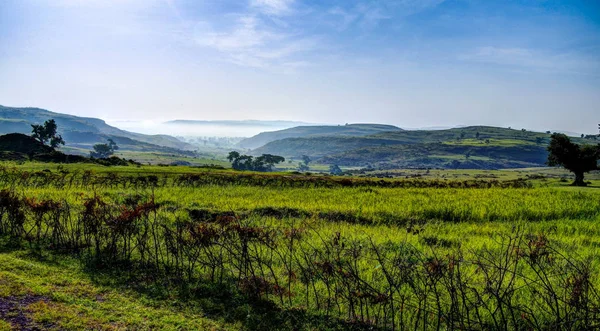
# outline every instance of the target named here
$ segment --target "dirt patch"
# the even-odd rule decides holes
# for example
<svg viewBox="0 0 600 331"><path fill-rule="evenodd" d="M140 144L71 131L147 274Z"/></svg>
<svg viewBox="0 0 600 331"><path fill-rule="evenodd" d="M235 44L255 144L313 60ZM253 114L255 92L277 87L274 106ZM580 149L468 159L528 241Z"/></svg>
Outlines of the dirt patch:
<svg viewBox="0 0 600 331"><path fill-rule="evenodd" d="M34 322L26 315L27 311L27 307L31 304L41 301L47 302L50 301L47 297L35 295L27 295L23 297L7 296L9 297L0 297L0 319L11 323L13 327L19 330L33 331L34 330L42 330L50 328L54 325L51 324L41 325Z"/></svg>

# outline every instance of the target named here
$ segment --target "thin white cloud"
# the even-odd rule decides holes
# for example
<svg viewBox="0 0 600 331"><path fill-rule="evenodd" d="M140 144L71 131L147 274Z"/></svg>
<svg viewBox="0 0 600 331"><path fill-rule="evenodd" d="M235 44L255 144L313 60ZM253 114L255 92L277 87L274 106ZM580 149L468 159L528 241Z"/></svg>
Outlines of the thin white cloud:
<svg viewBox="0 0 600 331"><path fill-rule="evenodd" d="M380 21L387 20L392 18L392 16L388 14L385 14L386 10L381 5L375 4L368 4L370 5L363 4L359 4L356 8L356 10L359 14L360 18L359 23L361 27L369 29L373 28L378 25Z"/></svg>
<svg viewBox="0 0 600 331"><path fill-rule="evenodd" d="M334 19L333 24L336 30L341 31L348 29L354 24L364 29L371 29L376 27L383 21L395 18L409 16L436 7L447 0L395 0L379 1L367 0L358 2L347 2L351 5L344 6L340 4L331 8L326 12Z"/></svg>
<svg viewBox="0 0 600 331"><path fill-rule="evenodd" d="M250 5L255 8L259 9L263 13L270 15L280 16L281 15L287 15L292 13L292 6L295 0L251 0Z"/></svg>
<svg viewBox="0 0 600 331"><path fill-rule="evenodd" d="M291 67L288 63L306 63L293 58L297 55L313 49L317 44L315 38L307 38L282 32L270 26L257 16L253 15L238 16L233 27L228 30L216 31L210 23L202 22L197 24L194 33L194 39L199 45L212 48L226 55L227 60L237 65L258 68L276 69L280 67Z"/></svg>
<svg viewBox="0 0 600 331"><path fill-rule="evenodd" d="M447 0L397 0L395 1L389 1L390 5L393 7L399 8L401 10L400 14L405 16L410 15L430 9L436 7L441 4Z"/></svg>
<svg viewBox="0 0 600 331"><path fill-rule="evenodd" d="M352 11L348 11L341 7L332 7L327 13L331 15L337 19L334 25L337 30L341 31L345 30L353 24L359 16L358 14Z"/></svg>
<svg viewBox="0 0 600 331"><path fill-rule="evenodd" d="M151 5L159 1L160 0L42 0L47 2L50 5L58 7L69 7L92 8L104 8L120 6L129 6L133 5L137 6L144 7Z"/></svg>
<svg viewBox="0 0 600 331"><path fill-rule="evenodd" d="M471 52L459 56L459 60L483 63L516 68L520 70L544 72L549 73L565 73L591 75L597 76L600 72L600 61L596 58L587 58L577 55L566 53L551 53L533 49L521 48L485 46L477 48Z"/></svg>
<svg viewBox="0 0 600 331"><path fill-rule="evenodd" d="M268 43L283 38L283 35L272 32L261 27L260 20L253 16L243 16L238 18L235 26L229 31L214 31L210 23L204 22L198 23L195 30L195 39L200 45L212 47L220 51L227 52L234 51L232 52L241 51L263 46Z"/></svg>

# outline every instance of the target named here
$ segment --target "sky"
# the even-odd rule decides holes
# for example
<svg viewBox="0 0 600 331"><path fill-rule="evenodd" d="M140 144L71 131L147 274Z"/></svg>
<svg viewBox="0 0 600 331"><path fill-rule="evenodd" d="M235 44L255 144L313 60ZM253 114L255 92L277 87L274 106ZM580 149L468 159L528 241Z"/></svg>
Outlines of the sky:
<svg viewBox="0 0 600 331"><path fill-rule="evenodd" d="M554 130L595 133L600 122L600 0L583 0L236 0L0 0L0 104L7 106L31 106L74 115L97 117L110 121L158 122L175 119L213 120L242 119L305 121L315 123L386 123L408 128L467 125L489 125L545 131Z"/></svg>

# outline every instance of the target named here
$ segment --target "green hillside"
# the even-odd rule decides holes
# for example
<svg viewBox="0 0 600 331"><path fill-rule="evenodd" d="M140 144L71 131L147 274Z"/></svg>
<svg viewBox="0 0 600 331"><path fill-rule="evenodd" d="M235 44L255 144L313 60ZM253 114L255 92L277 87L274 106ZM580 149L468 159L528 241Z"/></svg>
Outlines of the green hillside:
<svg viewBox="0 0 600 331"><path fill-rule="evenodd" d="M308 155L312 158L318 158L342 151L347 151L360 148L381 146L395 144L399 143L393 139L387 139L382 136L378 137L372 136L359 137L339 136L322 136L320 137L296 138L288 138L274 141L267 144L252 151L252 155L272 154L298 158L302 155Z"/></svg>
<svg viewBox="0 0 600 331"><path fill-rule="evenodd" d="M493 169L544 166L547 156L546 148L551 134L485 126L473 126L443 130L427 130L386 132L360 137L329 136L323 137L289 138L271 142L254 150L253 154L267 153L296 158L307 154L318 163L357 167L370 167L382 169L405 168L454 168ZM578 143L590 143L589 139L573 138Z"/></svg>
<svg viewBox="0 0 600 331"><path fill-rule="evenodd" d="M346 166L367 166L380 169L416 168L477 169L490 169L519 168L543 166L547 158L546 145L516 145L512 146L490 145L479 146L459 145L444 143L421 143L423 144L394 145L379 147L370 147L352 150L322 157L318 162L329 164L336 164Z"/></svg>
<svg viewBox="0 0 600 331"><path fill-rule="evenodd" d="M31 124L40 124L49 119L55 119L58 126L59 133L64 137L68 146L74 146L78 144L91 144L106 141L107 137L116 140L128 138L126 149L137 145L136 149L145 148L156 148L153 146L159 146L164 148L168 148L171 152L177 150L195 150L194 146L167 135L147 135L125 131L109 125L100 119L94 118L81 117L65 114L57 113L38 108L24 108L6 107L0 105L0 134L13 133L13 132L27 134L31 133Z"/></svg>
<svg viewBox="0 0 600 331"><path fill-rule="evenodd" d="M384 132L399 131L403 130L392 125L374 124L349 124L342 126L300 126L283 130L268 132L264 132L252 137L245 139L238 143L238 148L255 149L274 141L289 138L314 137L319 136L343 136L354 137L365 136Z"/></svg>

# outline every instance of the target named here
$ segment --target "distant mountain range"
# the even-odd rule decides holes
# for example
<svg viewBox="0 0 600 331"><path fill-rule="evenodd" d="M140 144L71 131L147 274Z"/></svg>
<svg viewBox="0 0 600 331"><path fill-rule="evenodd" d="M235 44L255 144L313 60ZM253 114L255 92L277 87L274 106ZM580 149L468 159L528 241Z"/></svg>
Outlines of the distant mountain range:
<svg viewBox="0 0 600 331"><path fill-rule="evenodd" d="M117 120L107 121L112 125L130 131L148 134L160 134L175 135L178 137L192 138L197 137L233 137L237 138L246 137L250 137L262 132L280 130L298 126L315 125L315 124L297 121L274 121L252 120L187 120L181 119L169 121L161 121L141 119L139 120Z"/></svg>
<svg viewBox="0 0 600 331"><path fill-rule="evenodd" d="M190 151L196 148L192 145L181 141L174 137L166 135L146 135L122 130L107 124L102 119L75 116L53 112L38 108L21 108L0 106L0 134L15 133L31 134L31 124L40 124L49 119L55 119L59 132L66 142L66 146L78 148L89 149L96 143L104 143L109 138L114 140L122 150L141 151L150 151L180 154L190 154Z"/></svg>
<svg viewBox="0 0 600 331"><path fill-rule="evenodd" d="M164 122L164 124L169 125L188 125L197 126L212 125L235 126L255 126L268 128L273 127L294 127L299 126L316 125L311 123L296 121L286 121L280 120L274 121L252 120L180 120L175 120Z"/></svg>

